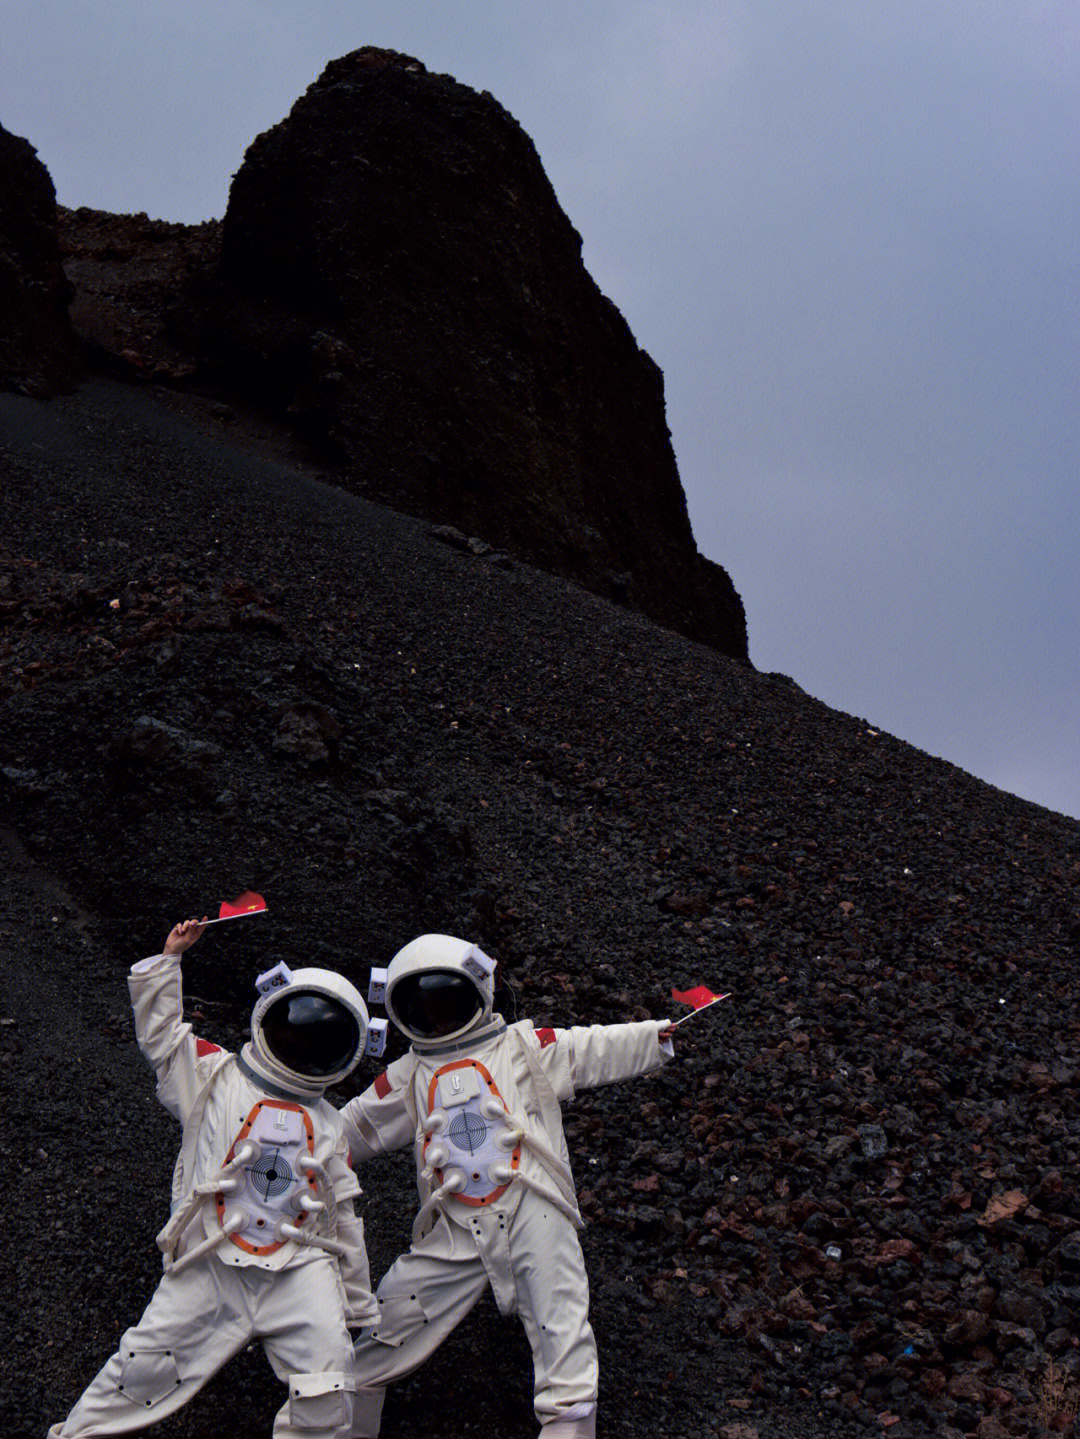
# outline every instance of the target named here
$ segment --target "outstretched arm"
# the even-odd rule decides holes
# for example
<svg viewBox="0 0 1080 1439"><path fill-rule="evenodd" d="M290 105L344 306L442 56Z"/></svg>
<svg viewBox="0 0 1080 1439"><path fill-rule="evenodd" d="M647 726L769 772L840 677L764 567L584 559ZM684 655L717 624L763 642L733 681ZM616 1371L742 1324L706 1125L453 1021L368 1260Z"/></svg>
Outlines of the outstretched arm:
<svg viewBox="0 0 1080 1439"><path fill-rule="evenodd" d="M539 1060L546 1069L559 1099L569 1099L580 1089L597 1087L653 1071L673 1055L669 1042L671 1026L669 1020L648 1020L624 1024L576 1026L561 1030L538 1030Z"/></svg>

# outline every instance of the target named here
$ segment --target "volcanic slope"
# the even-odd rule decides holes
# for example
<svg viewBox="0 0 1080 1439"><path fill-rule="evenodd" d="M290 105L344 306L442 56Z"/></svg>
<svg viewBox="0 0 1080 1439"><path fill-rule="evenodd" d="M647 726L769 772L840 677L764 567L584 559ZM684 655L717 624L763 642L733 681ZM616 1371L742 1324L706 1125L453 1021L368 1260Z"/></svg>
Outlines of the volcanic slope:
<svg viewBox="0 0 1080 1439"><path fill-rule="evenodd" d="M256 971L279 959L337 966L365 987L367 968L425 929L468 935L503 962L520 1014L543 1024L608 1022L672 1013L669 989L703 982L733 997L681 1028L677 1059L655 1076L584 1094L566 1111L601 1358L600 1435L741 1439L1022 1434L1071 1423L1080 1359L1074 1318L1080 1307L1080 1034L1075 977L1080 826L984 785L858 720L564 582L312 479L185 399L99 380L50 403L0 396L5 438L0 540L3 1012L5 1244L3 1315L11 1363L0 1380L7 1435L37 1435L64 1414L151 1294L177 1134L134 1047L124 977L130 962L158 949L171 921L253 886L268 897L269 915L210 931L185 963L189 1011L199 1033L228 1046L241 1043ZM429 1365L391 1394L386 1436L532 1435L529 1360L520 1329L484 1303ZM261 1355L243 1353L161 1435L266 1435L281 1394ZM415 1194L407 1155L362 1170L375 1275L405 1243Z"/></svg>

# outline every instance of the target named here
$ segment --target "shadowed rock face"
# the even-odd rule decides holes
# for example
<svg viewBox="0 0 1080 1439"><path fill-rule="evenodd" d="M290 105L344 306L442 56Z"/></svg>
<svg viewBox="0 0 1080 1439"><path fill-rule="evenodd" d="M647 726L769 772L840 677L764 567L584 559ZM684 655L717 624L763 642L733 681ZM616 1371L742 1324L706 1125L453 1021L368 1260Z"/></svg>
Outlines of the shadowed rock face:
<svg viewBox="0 0 1080 1439"><path fill-rule="evenodd" d="M57 230L55 194L52 182L33 145L0 126L0 389L17 390L40 398L71 387L80 367L78 346L66 311L73 291L61 267Z"/></svg>
<svg viewBox="0 0 1080 1439"><path fill-rule="evenodd" d="M452 523L743 660L748 655L743 607L726 573L697 553L665 420L662 375L582 266L580 238L560 208L530 138L497 102L394 52L366 49L334 61L280 124L256 139L233 183L214 282L195 303L194 334L227 381L325 441L356 487L395 506Z"/></svg>

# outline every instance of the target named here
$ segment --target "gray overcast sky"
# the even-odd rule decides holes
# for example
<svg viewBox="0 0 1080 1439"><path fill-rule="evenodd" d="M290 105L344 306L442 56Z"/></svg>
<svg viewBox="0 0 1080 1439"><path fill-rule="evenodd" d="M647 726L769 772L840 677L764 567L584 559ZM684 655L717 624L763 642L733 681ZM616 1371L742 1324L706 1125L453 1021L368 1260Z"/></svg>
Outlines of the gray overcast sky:
<svg viewBox="0 0 1080 1439"><path fill-rule="evenodd" d="M402 50L500 100L532 137L564 208L583 237L586 266L665 373L668 417L699 548L727 567L746 604L753 663L791 675L810 693L1006 789L1080 818L1080 420L1080 183L1080 9L1073 0L527 0L186 0L182 6L122 0L1 0L0 122L33 142L51 172L60 202L192 222L224 214L229 183L254 135L278 121L329 60L367 43Z"/></svg>

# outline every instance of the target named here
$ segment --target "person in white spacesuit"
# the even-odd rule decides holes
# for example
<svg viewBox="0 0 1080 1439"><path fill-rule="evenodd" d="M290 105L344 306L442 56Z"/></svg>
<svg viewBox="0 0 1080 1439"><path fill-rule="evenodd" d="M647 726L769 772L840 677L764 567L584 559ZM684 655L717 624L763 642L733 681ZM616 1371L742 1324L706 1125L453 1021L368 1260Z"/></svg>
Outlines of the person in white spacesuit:
<svg viewBox="0 0 1080 1439"><path fill-rule="evenodd" d="M322 1092L351 1071L363 1053L369 1016L361 995L342 976L323 969L277 967L260 976L249 1041L237 1056L195 1036L183 1016L180 956L203 933L203 922L188 920L172 928L161 954L135 964L128 978L139 1047L157 1074L157 1097L183 1125L182 1147L174 1170L171 1218L158 1237L166 1271L144 1313L62 1423L50 1427L49 1439L124 1434L147 1427L181 1407L239 1350L257 1336L290 1395L275 1419L274 1439L345 1439L351 1426L353 1354L349 1328L369 1325L376 1314L361 1221L353 1207L360 1188L349 1165L341 1115Z"/></svg>
<svg viewBox="0 0 1080 1439"><path fill-rule="evenodd" d="M378 1436L386 1386L420 1366L478 1301L489 1283L501 1314L519 1314L535 1360L534 1406L543 1439L594 1439L598 1374L596 1344L588 1319L588 1284L577 1230L582 1227L559 1104L583 1089L646 1073L673 1053L669 1020L562 1029L534 1028L530 1020L509 1024L493 1010L495 963L471 942L433 933L414 940L397 954L385 972L385 1004L391 1019L411 1041L411 1049L342 1110L353 1162L414 1144L420 1199L409 1250L398 1257L378 1286L379 1318L356 1339L354 1439Z"/></svg>

